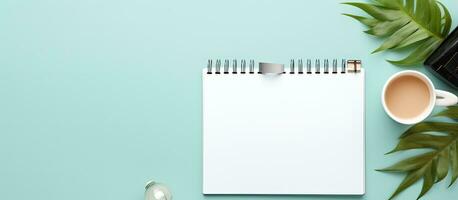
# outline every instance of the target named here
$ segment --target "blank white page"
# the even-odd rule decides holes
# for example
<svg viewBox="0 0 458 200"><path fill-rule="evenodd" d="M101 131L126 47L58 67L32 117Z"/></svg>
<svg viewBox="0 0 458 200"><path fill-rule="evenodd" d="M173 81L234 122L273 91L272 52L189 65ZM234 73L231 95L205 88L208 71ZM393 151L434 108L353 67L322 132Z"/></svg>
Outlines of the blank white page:
<svg viewBox="0 0 458 200"><path fill-rule="evenodd" d="M364 70L358 73L334 74L284 74L276 76L270 76L258 74L207 74L203 71L203 194L348 194L357 195L364 194L364 83Z"/></svg>

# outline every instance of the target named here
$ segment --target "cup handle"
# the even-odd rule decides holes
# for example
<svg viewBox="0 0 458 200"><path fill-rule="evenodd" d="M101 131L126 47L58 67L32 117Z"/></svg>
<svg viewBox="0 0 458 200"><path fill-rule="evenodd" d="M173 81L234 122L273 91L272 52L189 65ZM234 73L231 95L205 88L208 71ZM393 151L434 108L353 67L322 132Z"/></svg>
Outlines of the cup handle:
<svg viewBox="0 0 458 200"><path fill-rule="evenodd" d="M450 106L454 105L458 103L458 97L452 93L445 91L436 89L435 91L436 95L436 100L435 105L440 106Z"/></svg>

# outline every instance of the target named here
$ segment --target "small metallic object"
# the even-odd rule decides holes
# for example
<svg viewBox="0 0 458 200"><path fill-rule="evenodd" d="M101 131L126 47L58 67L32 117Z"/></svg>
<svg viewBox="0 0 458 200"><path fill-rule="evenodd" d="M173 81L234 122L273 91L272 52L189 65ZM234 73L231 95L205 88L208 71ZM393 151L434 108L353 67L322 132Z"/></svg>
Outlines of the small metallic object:
<svg viewBox="0 0 458 200"><path fill-rule="evenodd" d="M299 74L303 74L303 61L304 60L300 59L298 61L298 72Z"/></svg>
<svg viewBox="0 0 458 200"><path fill-rule="evenodd" d="M255 63L254 60L250 60L249 64L249 68L250 72L248 73L253 74L254 73L254 69L255 65L254 67Z"/></svg>
<svg viewBox="0 0 458 200"><path fill-rule="evenodd" d="M145 200L172 200L172 196L170 191L167 187L160 183L157 183L153 181L148 181L145 187Z"/></svg>
<svg viewBox="0 0 458 200"><path fill-rule="evenodd" d="M329 73L329 60L328 59L324 59L324 73L327 74Z"/></svg>
<svg viewBox="0 0 458 200"><path fill-rule="evenodd" d="M311 74L312 73L311 70L311 59L307 59L307 74Z"/></svg>
<svg viewBox="0 0 458 200"><path fill-rule="evenodd" d="M341 73L346 73L346 60L344 59L342 59L341 66Z"/></svg>
<svg viewBox="0 0 458 200"><path fill-rule="evenodd" d="M233 63L232 68L232 74L237 74L237 59L233 59L233 61L232 65Z"/></svg>
<svg viewBox="0 0 458 200"><path fill-rule="evenodd" d="M224 63L224 74L228 74L229 72L229 61L227 58Z"/></svg>
<svg viewBox="0 0 458 200"><path fill-rule="evenodd" d="M315 72L316 74L320 74L320 61L321 60L317 59L315 61Z"/></svg>
<svg viewBox="0 0 458 200"><path fill-rule="evenodd" d="M290 64L290 74L294 74L295 72L295 60L293 59L291 59Z"/></svg>
<svg viewBox="0 0 458 200"><path fill-rule="evenodd" d="M214 73L219 74L220 74L221 62L221 60L219 59L217 59L216 64L216 72Z"/></svg>
<svg viewBox="0 0 458 200"><path fill-rule="evenodd" d="M266 75L271 74L279 75L284 73L284 66L283 64L265 63L261 63L263 62L259 63L259 72Z"/></svg>
<svg viewBox="0 0 458 200"><path fill-rule="evenodd" d="M333 59L333 68L332 73L335 74L337 73L337 67L338 63L337 65L337 59Z"/></svg>
<svg viewBox="0 0 458 200"><path fill-rule="evenodd" d="M350 72L355 73L362 71L361 70L361 60L348 60L347 63L347 72L352 73Z"/></svg>
<svg viewBox="0 0 458 200"><path fill-rule="evenodd" d="M242 59L244 60L241 60L241 74L245 74L246 72L246 60Z"/></svg>
<svg viewBox="0 0 458 200"><path fill-rule="evenodd" d="M212 60L210 59L208 60L207 69L207 74L212 74Z"/></svg>

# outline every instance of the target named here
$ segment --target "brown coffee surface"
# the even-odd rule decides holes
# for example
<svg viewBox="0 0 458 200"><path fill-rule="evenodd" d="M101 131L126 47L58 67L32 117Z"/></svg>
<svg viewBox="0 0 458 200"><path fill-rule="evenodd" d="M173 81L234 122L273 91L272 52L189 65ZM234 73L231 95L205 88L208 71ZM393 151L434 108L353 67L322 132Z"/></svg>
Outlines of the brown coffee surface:
<svg viewBox="0 0 458 200"><path fill-rule="evenodd" d="M421 115L428 108L430 101L430 93L427 84L422 80L414 76L406 75L397 78L392 81L388 86L385 93L385 99L386 105L389 110L393 114L397 117L405 119L409 119L417 117Z"/></svg>

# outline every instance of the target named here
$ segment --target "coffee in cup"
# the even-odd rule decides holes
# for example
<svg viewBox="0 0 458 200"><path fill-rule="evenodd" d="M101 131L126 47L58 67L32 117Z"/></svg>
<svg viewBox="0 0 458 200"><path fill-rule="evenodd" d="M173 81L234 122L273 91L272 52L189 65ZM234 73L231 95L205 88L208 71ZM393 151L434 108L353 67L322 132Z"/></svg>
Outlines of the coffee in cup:
<svg viewBox="0 0 458 200"><path fill-rule="evenodd" d="M411 70L405 70L397 73L390 77L386 83L382 92L382 104L387 114L394 120L403 124L414 124L420 122L430 115L435 105L442 106L448 106L456 104L458 102L458 98L453 94L448 92L435 89L430 79L423 74L419 72Z"/></svg>

